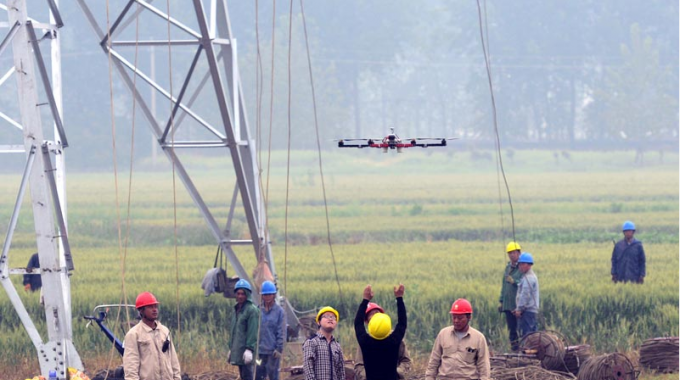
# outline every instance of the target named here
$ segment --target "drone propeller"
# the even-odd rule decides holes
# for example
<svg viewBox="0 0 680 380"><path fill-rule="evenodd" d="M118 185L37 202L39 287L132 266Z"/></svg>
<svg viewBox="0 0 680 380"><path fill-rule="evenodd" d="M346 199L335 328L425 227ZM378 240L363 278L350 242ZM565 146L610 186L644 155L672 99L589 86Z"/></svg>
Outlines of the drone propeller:
<svg viewBox="0 0 680 380"><path fill-rule="evenodd" d="M406 139L407 140L456 140L460 138L456 137L448 138L436 137L420 137L416 138Z"/></svg>

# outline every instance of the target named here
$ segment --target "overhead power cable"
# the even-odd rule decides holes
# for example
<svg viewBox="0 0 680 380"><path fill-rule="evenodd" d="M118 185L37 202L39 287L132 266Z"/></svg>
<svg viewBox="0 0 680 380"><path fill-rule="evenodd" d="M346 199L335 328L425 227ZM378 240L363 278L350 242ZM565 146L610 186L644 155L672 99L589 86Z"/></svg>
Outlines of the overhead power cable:
<svg viewBox="0 0 680 380"><path fill-rule="evenodd" d="M319 168L324 203L325 215L327 230L327 240L335 273L335 276L339 294L341 301L343 298L333 248L331 237L331 232L326 191L325 183L322 160L321 145L320 141L318 115L316 101L315 89L313 75L308 35L304 10L303 0L300 0L300 10L302 19L308 64L310 82L311 88L315 130L318 156Z"/></svg>
<svg viewBox="0 0 680 380"><path fill-rule="evenodd" d="M510 212L512 228L512 237L513 241L516 241L514 213L511 194L504 168L502 159L502 155L500 137L498 129L497 112L493 86L491 72L489 56L485 41L484 30L481 5L479 0L477 0L479 27L481 42L484 55L486 70L490 93L492 110L493 121L496 153L498 158L498 166L500 169L505 186Z"/></svg>

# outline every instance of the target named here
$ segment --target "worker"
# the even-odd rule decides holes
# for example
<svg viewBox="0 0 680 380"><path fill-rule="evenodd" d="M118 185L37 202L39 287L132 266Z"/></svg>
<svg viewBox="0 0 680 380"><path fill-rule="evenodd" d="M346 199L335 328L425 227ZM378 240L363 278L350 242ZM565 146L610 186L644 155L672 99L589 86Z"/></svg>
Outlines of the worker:
<svg viewBox="0 0 680 380"><path fill-rule="evenodd" d="M374 294L370 285L366 286L363 292L363 299L356 313L354 324L355 332L364 363L366 379L371 380L379 379L396 380L400 377L397 372L399 352L407 327L407 315L403 300L404 290L404 285L400 284L394 287L394 294L397 303L398 317L396 328L393 332L389 315L382 313L375 313L368 324L368 333L364 325L368 305Z"/></svg>
<svg viewBox="0 0 680 380"><path fill-rule="evenodd" d="M257 346L257 336L259 321L259 308L253 304L251 296L252 292L252 288L249 282L244 279L239 279L234 286L234 291L237 303L234 307L234 311L231 317L228 362L233 365L238 366L241 380L253 380L253 361Z"/></svg>
<svg viewBox="0 0 680 380"><path fill-rule="evenodd" d="M39 256L37 252L32 255L27 264L26 271L27 273L23 275L23 283L25 291L29 291L34 292L42 288L42 284L41 276L38 270L36 274L32 272L36 269L41 269L40 268Z"/></svg>
<svg viewBox="0 0 680 380"><path fill-rule="evenodd" d="M611 273L613 282L630 282L643 284L646 273L646 261L644 249L641 241L634 238L636 230L634 222L629 221L625 221L622 227L624 238L615 244L611 257L612 266Z"/></svg>
<svg viewBox="0 0 680 380"><path fill-rule="evenodd" d="M398 355L398 360L397 373L400 380L406 380L406 374L410 371L412 362L407 348L403 339L399 346ZM366 380L366 375L363 356L361 347L357 347L356 353L354 359L355 364L354 367L354 380ZM384 309L379 305L373 302L369 302L366 309L364 323L367 325L375 314L380 313L384 313Z"/></svg>
<svg viewBox="0 0 680 380"><path fill-rule="evenodd" d="M256 380L263 380L267 377L271 380L279 380L279 367L282 355L284 343L286 339L286 321L283 308L275 302L277 290L276 285L270 281L264 281L261 286L260 325L260 334L258 350L258 356L260 360L257 364L256 375Z"/></svg>
<svg viewBox="0 0 680 380"><path fill-rule="evenodd" d="M314 336L305 341L303 345L303 368L305 380L345 380L344 358L340 343L333 337L333 333L339 321L339 313L333 307L327 306L321 309L317 314L316 321L318 327L317 332Z"/></svg>
<svg viewBox="0 0 680 380"><path fill-rule="evenodd" d="M517 330L518 326L517 319L513 313L516 307L516 297L518 284L522 276L518 266L518 260L521 253L521 246L517 243L512 241L507 244L506 251L510 261L507 263L502 280L502 285L500 294L498 311L504 313L509 333L509 338L512 351L518 351L519 347L519 342Z"/></svg>
<svg viewBox="0 0 680 380"><path fill-rule="evenodd" d="M533 256L527 252L523 252L518 259L519 269L522 274L522 278L519 283L516 300L516 307L514 313L518 319L520 331L523 337L532 332L537 331L537 323L536 318L539 308L539 286L537 277L532 269L534 262Z"/></svg>
<svg viewBox="0 0 680 380"><path fill-rule="evenodd" d="M425 377L426 380L444 379L490 380L490 358L485 336L480 332L469 325L473 312L472 306L468 300L462 298L456 300L452 305L450 312L452 319L452 326L445 327L439 333L434 343L430 357L427 365Z"/></svg>
<svg viewBox="0 0 680 380"><path fill-rule="evenodd" d="M159 309L159 303L154 295L149 292L141 292L136 299L135 306L142 320L125 334L123 361L125 380L149 380L164 379L181 380L180 365L169 329L158 321Z"/></svg>

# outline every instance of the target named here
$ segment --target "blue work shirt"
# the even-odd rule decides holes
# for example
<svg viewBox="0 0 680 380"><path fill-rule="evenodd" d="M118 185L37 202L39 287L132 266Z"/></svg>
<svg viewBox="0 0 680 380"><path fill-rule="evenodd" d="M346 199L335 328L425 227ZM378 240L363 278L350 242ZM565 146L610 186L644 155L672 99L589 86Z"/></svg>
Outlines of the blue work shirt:
<svg viewBox="0 0 680 380"><path fill-rule="evenodd" d="M282 354L284 344L286 337L286 321L283 308L275 303L269 311L266 311L264 305L260 305L261 324L260 325L259 354L264 355L269 355L273 354L275 350Z"/></svg>

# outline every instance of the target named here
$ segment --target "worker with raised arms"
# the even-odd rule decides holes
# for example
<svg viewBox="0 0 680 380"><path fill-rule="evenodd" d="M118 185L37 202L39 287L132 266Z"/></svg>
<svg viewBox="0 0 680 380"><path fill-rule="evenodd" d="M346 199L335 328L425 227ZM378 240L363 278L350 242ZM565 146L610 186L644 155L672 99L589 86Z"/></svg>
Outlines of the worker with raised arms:
<svg viewBox="0 0 680 380"><path fill-rule="evenodd" d="M363 297L356 314L354 324L356 337L362 353L367 380L397 380L399 376L397 370L399 355L399 350L407 329L407 315L403 299L404 291L404 285L400 284L394 287L394 295L396 299L398 314L398 320L395 330L393 331L389 315L385 313L374 314L368 324L368 333L364 325L364 320L369 302L374 296L371 285L367 285L363 291Z"/></svg>

